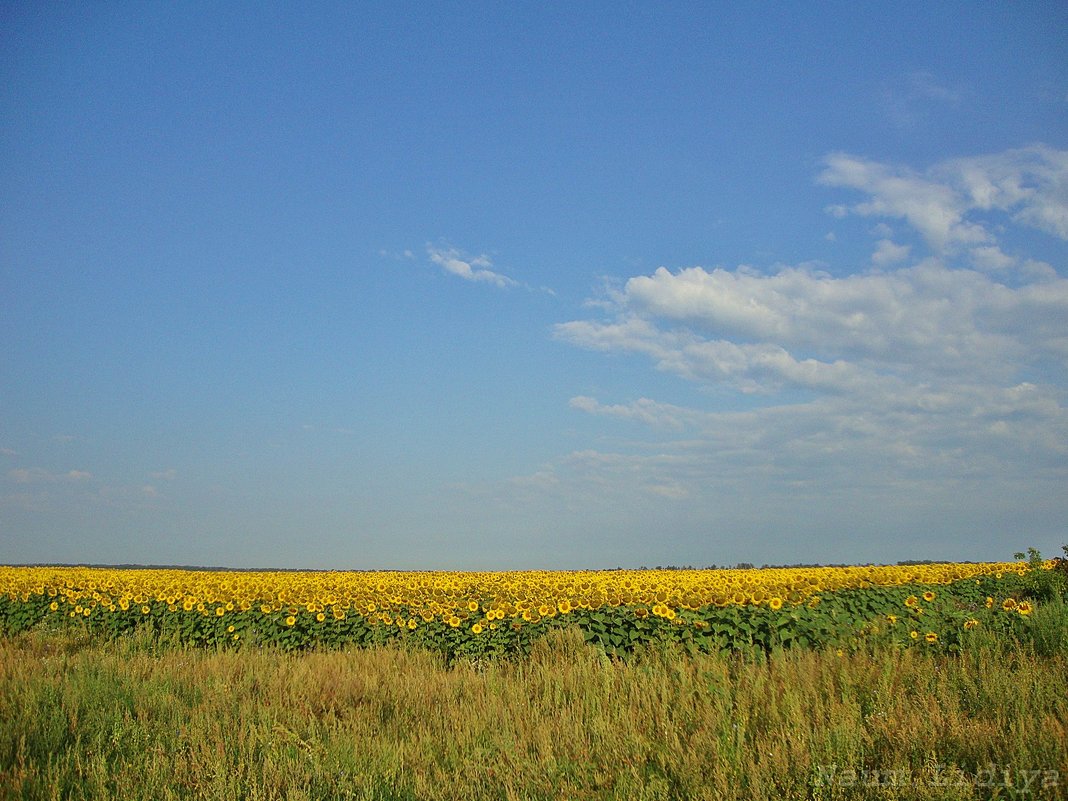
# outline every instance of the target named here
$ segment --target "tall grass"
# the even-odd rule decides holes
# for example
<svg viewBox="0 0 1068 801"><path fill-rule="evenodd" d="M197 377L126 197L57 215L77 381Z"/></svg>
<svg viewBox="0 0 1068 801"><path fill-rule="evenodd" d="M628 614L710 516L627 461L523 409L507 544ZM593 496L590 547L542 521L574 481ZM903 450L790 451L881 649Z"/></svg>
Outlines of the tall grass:
<svg viewBox="0 0 1068 801"><path fill-rule="evenodd" d="M0 797L30 799L483 799L889 799L1062 798L1068 783L1068 661L1062 647L1044 655L1034 648L989 638L956 656L887 648L865 653L794 651L757 660L713 655L685 656L668 647L647 648L625 662L610 660L567 630L537 643L527 659L445 664L431 654L390 648L285 654L269 650L198 651L136 638L103 644L71 635L32 633L0 642Z"/></svg>

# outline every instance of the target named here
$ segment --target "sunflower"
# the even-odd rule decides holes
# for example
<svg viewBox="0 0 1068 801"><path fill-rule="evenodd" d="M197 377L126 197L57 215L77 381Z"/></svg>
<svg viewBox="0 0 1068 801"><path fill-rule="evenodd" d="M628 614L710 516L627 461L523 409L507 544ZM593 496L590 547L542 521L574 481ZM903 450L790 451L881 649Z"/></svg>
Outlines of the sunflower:
<svg viewBox="0 0 1068 801"><path fill-rule="evenodd" d="M911 595L905 599L904 603L906 607L914 608L918 606L919 601L916 595Z"/></svg>
<svg viewBox="0 0 1068 801"><path fill-rule="evenodd" d="M964 623L964 630L970 630L976 628L979 624L979 620L972 618L974 619L970 619Z"/></svg>
<svg viewBox="0 0 1068 801"><path fill-rule="evenodd" d="M933 643L937 642L938 638L937 633L933 632L927 632L924 638L927 643Z"/></svg>
<svg viewBox="0 0 1068 801"><path fill-rule="evenodd" d="M323 612L319 612L316 616L316 621L321 622L325 621L326 617L326 616Z"/></svg>
<svg viewBox="0 0 1068 801"><path fill-rule="evenodd" d="M295 616L289 615L285 620L285 625L289 626L293 626L295 624L296 620Z"/></svg>
<svg viewBox="0 0 1068 801"><path fill-rule="evenodd" d="M479 623L475 623L471 628L471 632L476 635L482 633L483 629L482 625Z"/></svg>
<svg viewBox="0 0 1068 801"><path fill-rule="evenodd" d="M1016 608L1016 603L1015 599L1010 597L1011 598L1006 598L1002 604L1002 609L1006 611L1011 611Z"/></svg>
<svg viewBox="0 0 1068 801"><path fill-rule="evenodd" d="M936 594L932 591L929 590L923 593L923 600L927 602L931 602L935 600Z"/></svg>
<svg viewBox="0 0 1068 801"><path fill-rule="evenodd" d="M1028 602L1021 602L1016 605L1016 611L1023 616L1027 616L1031 614L1033 610L1032 605Z"/></svg>
<svg viewBox="0 0 1068 801"><path fill-rule="evenodd" d="M783 604L783 600L779 596L774 596L768 600L768 606L773 610L778 610L782 608Z"/></svg>
<svg viewBox="0 0 1068 801"><path fill-rule="evenodd" d="M919 638L919 632L915 630L911 630L913 631L910 631L910 637L915 640Z"/></svg>

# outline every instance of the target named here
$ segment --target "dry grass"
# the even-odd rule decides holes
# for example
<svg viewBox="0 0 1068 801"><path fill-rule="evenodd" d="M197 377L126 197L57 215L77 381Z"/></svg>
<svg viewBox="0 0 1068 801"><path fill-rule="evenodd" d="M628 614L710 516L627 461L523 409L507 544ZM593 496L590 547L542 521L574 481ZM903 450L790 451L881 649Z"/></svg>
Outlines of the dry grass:
<svg viewBox="0 0 1068 801"><path fill-rule="evenodd" d="M135 640L102 645L69 635L32 634L0 642L0 797L36 799L495 799L759 799L1064 797L1068 778L1067 665L1063 654L1044 657L992 641L960 657L935 656L918 649L838 656L835 652L790 652L759 662L650 649L623 663L605 658L570 631L540 641L527 659L446 666L429 654L392 649L288 655L267 650L201 652Z"/></svg>

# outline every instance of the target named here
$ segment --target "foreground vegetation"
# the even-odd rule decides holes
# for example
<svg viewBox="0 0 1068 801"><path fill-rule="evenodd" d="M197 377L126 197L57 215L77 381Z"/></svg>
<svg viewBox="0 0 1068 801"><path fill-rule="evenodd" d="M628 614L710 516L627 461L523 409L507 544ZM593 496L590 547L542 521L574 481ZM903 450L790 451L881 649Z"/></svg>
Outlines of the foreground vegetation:
<svg viewBox="0 0 1068 801"><path fill-rule="evenodd" d="M675 646L639 648L626 660L608 658L572 628L548 633L524 659L459 660L448 666L438 654L396 646L294 653L271 648L238 651L168 646L142 636L102 643L84 635L29 632L0 642L0 797L15 799L411 799L473 801L480 799L928 799L1063 798L1068 777L1068 653L1037 654L1034 644L980 635L959 653L887 646L855 651L796 649L759 657L680 653ZM1062 606L1059 621L1035 612L1039 625L1066 625Z"/></svg>
<svg viewBox="0 0 1068 801"><path fill-rule="evenodd" d="M945 799L1068 798L1068 565L1033 553L1017 563L778 571L669 571L550 574L322 574L309 586L286 574L193 573L146 571L103 571L0 568L0 799L527 799Z"/></svg>

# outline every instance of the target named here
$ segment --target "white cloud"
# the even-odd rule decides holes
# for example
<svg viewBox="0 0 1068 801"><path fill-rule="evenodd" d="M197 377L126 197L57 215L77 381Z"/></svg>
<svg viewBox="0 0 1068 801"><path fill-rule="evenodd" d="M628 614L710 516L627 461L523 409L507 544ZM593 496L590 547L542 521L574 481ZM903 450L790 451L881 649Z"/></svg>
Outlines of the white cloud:
<svg viewBox="0 0 1068 801"><path fill-rule="evenodd" d="M876 244L876 249L872 257L872 263L879 267L884 267L888 265L898 263L907 259L911 250L910 246L896 244L888 239L881 239Z"/></svg>
<svg viewBox="0 0 1068 801"><path fill-rule="evenodd" d="M1037 229L1062 239L1068 239L1068 153L1041 144L997 154L951 160L938 164L921 174L905 167L887 165L843 153L831 154L825 161L825 168L818 178L821 184L857 189L869 195L869 200L848 207L839 205L829 207L836 217L849 212L860 215L903 219L915 228L938 253L952 252L959 248L993 243L996 237L988 225L976 218L975 212L999 211L1008 214L1011 221Z"/></svg>
<svg viewBox="0 0 1068 801"><path fill-rule="evenodd" d="M54 482L65 481L78 482L90 479L92 475L88 471L72 470L65 473L54 473L39 467L32 468L21 468L8 471L8 477L16 483L25 484L44 482Z"/></svg>
<svg viewBox="0 0 1068 801"><path fill-rule="evenodd" d="M571 408L594 414L641 422L652 426L681 430L692 422L695 413L691 410L657 402L646 398L642 398L628 404L621 404L606 406L599 403L596 399L586 396L575 396L568 402Z"/></svg>
<svg viewBox="0 0 1068 801"><path fill-rule="evenodd" d="M427 252L431 261L440 266L449 273L469 281L488 283L501 288L518 285L517 281L491 270L492 262L488 256L482 255L473 258L464 256L461 252L451 248L441 248L428 245Z"/></svg>
<svg viewBox="0 0 1068 801"><path fill-rule="evenodd" d="M1013 226L1026 226L1068 240L1061 221L1068 164L1061 153L1039 146L981 158L953 160L921 174L847 156L830 156L821 183L863 190L868 196L849 211L878 219L873 270L835 276L810 266L787 267L765 273L743 266L734 269L693 267L634 276L588 307L589 317L557 324L555 337L584 349L642 355L657 368L711 389L762 394L764 406L743 411L687 408L646 397L618 404L579 394L569 402L575 411L649 426L650 440L619 443L613 450L581 450L540 471L544 493L573 491L587 501L600 491L612 508L638 509L636 498L674 500L714 517L721 506L760 507L764 500L735 501L748 495L811 509L861 496L895 509L916 507L919 520L951 505L986 510L1032 505L1052 515L1068 475L1068 281L1048 264L1005 252L999 240ZM912 247L896 244L885 220L905 222L921 235L934 253L914 255ZM995 223L987 212L1003 213Z"/></svg>
<svg viewBox="0 0 1068 801"><path fill-rule="evenodd" d="M865 216L895 217L904 219L921 233L932 247L941 252L958 243L976 244L988 241L989 235L983 227L963 219L968 205L952 187L902 168L893 168L845 154L839 153L826 158L826 168L818 178L821 183L832 186L841 186L861 190L869 195L871 199L847 208L853 213Z"/></svg>
<svg viewBox="0 0 1068 801"><path fill-rule="evenodd" d="M1056 279L1014 287L999 283L982 271L948 268L934 260L888 272L836 278L804 268L788 268L767 276L747 270L688 268L674 273L660 267L653 275L633 277L625 286L613 316L606 320L577 320L555 326L556 337L588 349L642 353L652 358L658 368L700 382L725 382L745 391L773 391L788 385L846 391L878 382L879 376L896 375L935 381L950 375L1010 376L1030 362L1063 354L1064 320L1068 319L1068 280Z"/></svg>

